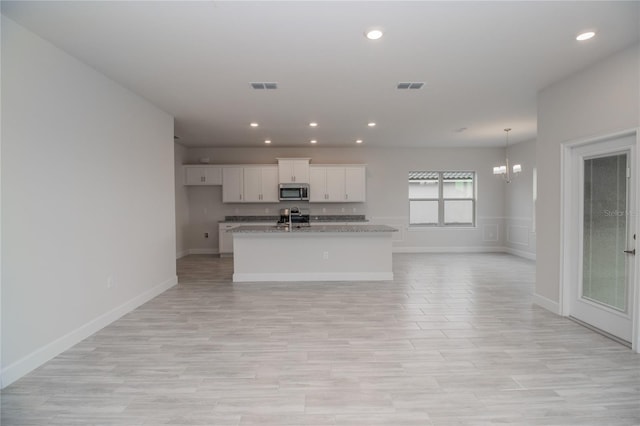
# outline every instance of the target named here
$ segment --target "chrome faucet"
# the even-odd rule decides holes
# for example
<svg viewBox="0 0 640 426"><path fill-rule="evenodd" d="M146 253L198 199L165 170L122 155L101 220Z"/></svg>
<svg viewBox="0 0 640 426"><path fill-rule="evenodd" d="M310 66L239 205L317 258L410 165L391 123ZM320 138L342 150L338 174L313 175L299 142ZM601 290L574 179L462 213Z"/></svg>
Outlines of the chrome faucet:
<svg viewBox="0 0 640 426"><path fill-rule="evenodd" d="M293 228L292 223L292 215L294 211L294 210L298 212L299 215L300 210L298 206L294 206L290 208L289 213L289 232L291 232Z"/></svg>

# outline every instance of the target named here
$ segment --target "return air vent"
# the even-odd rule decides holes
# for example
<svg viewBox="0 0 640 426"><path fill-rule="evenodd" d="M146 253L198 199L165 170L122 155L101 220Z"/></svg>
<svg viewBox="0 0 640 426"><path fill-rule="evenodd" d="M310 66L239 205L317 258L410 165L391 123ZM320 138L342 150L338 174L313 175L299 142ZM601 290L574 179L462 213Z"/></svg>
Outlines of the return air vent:
<svg viewBox="0 0 640 426"><path fill-rule="evenodd" d="M277 89L277 83L275 82L253 82L249 84L252 86L251 87L256 90L273 90Z"/></svg>
<svg viewBox="0 0 640 426"><path fill-rule="evenodd" d="M397 84L397 89L401 90L414 89L420 89L424 86L424 82L401 82Z"/></svg>

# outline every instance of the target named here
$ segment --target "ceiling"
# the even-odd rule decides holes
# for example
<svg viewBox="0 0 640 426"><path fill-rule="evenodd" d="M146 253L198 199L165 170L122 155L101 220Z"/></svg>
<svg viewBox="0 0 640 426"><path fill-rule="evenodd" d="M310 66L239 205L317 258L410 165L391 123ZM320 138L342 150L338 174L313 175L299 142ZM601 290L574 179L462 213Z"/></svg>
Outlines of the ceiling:
<svg viewBox="0 0 640 426"><path fill-rule="evenodd" d="M503 146L505 127L514 128L510 135L512 143L536 137L536 91L639 41L639 2L418 2L280 2L182 1L176 2L2 1L2 13L175 116L175 132L183 146L263 147L265 138L272 141L271 146L308 146L312 138L320 146L354 146L357 139L363 140L363 146L388 147L438 147ZM253 90L249 82L277 82L278 90ZM398 82L425 82L422 90L397 90ZM374 42L364 37L365 30L380 27L385 35ZM587 30L597 31L596 37L586 42L575 41L576 34Z"/></svg>

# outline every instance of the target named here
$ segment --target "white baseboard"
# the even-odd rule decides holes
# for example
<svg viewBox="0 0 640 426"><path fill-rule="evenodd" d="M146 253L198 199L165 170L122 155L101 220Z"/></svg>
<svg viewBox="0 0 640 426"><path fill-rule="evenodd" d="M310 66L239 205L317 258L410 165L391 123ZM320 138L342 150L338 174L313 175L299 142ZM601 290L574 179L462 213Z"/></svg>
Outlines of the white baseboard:
<svg viewBox="0 0 640 426"><path fill-rule="evenodd" d="M560 316L560 307L559 303L551 300L547 298L536 293L533 293L533 302L534 304L554 313Z"/></svg>
<svg viewBox="0 0 640 426"><path fill-rule="evenodd" d="M218 250L214 249L211 249L206 248L202 249L190 249L188 250L188 254L218 254Z"/></svg>
<svg viewBox="0 0 640 426"><path fill-rule="evenodd" d="M393 247L392 252L395 253L499 253L506 252L506 247L497 246L495 247Z"/></svg>
<svg viewBox="0 0 640 426"><path fill-rule="evenodd" d="M174 276L115 308L103 314L74 330L5 367L0 373L0 387L4 388L50 360L118 319L143 304L177 284L177 276Z"/></svg>
<svg viewBox="0 0 640 426"><path fill-rule="evenodd" d="M536 260L536 254L520 250L515 249L510 247L505 247L505 252L510 254L524 258L531 260Z"/></svg>
<svg viewBox="0 0 640 426"><path fill-rule="evenodd" d="M536 260L536 254L514 249L509 247L495 246L497 247L393 247L393 253L506 253L532 260Z"/></svg>
<svg viewBox="0 0 640 426"><path fill-rule="evenodd" d="M176 254L176 259L179 259L183 257L188 255L189 254L189 250L181 250L183 251L178 251Z"/></svg>
<svg viewBox="0 0 640 426"><path fill-rule="evenodd" d="M312 272L308 273L233 273L233 282L265 282L280 281L278 282L291 281L382 281L393 280L393 272L345 272L331 273Z"/></svg>

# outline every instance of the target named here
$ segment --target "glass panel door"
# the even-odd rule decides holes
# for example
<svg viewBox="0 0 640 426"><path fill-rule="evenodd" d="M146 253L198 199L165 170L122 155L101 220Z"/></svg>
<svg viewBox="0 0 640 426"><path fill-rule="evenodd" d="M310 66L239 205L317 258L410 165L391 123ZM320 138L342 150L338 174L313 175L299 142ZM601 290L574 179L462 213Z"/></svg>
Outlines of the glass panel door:
<svg viewBox="0 0 640 426"><path fill-rule="evenodd" d="M627 153L615 155L584 159L583 241L582 284L582 298L625 313L628 305L627 272L627 257L624 251L627 245Z"/></svg>
<svg viewBox="0 0 640 426"><path fill-rule="evenodd" d="M623 341L631 342L635 312L633 302L637 289L634 277L635 265L635 208L637 175L636 170L636 137L635 133L600 140L571 148L563 173L567 180L564 193L565 212L569 213L565 218L563 234L566 239L564 249L563 293L567 298L563 307L569 315Z"/></svg>

